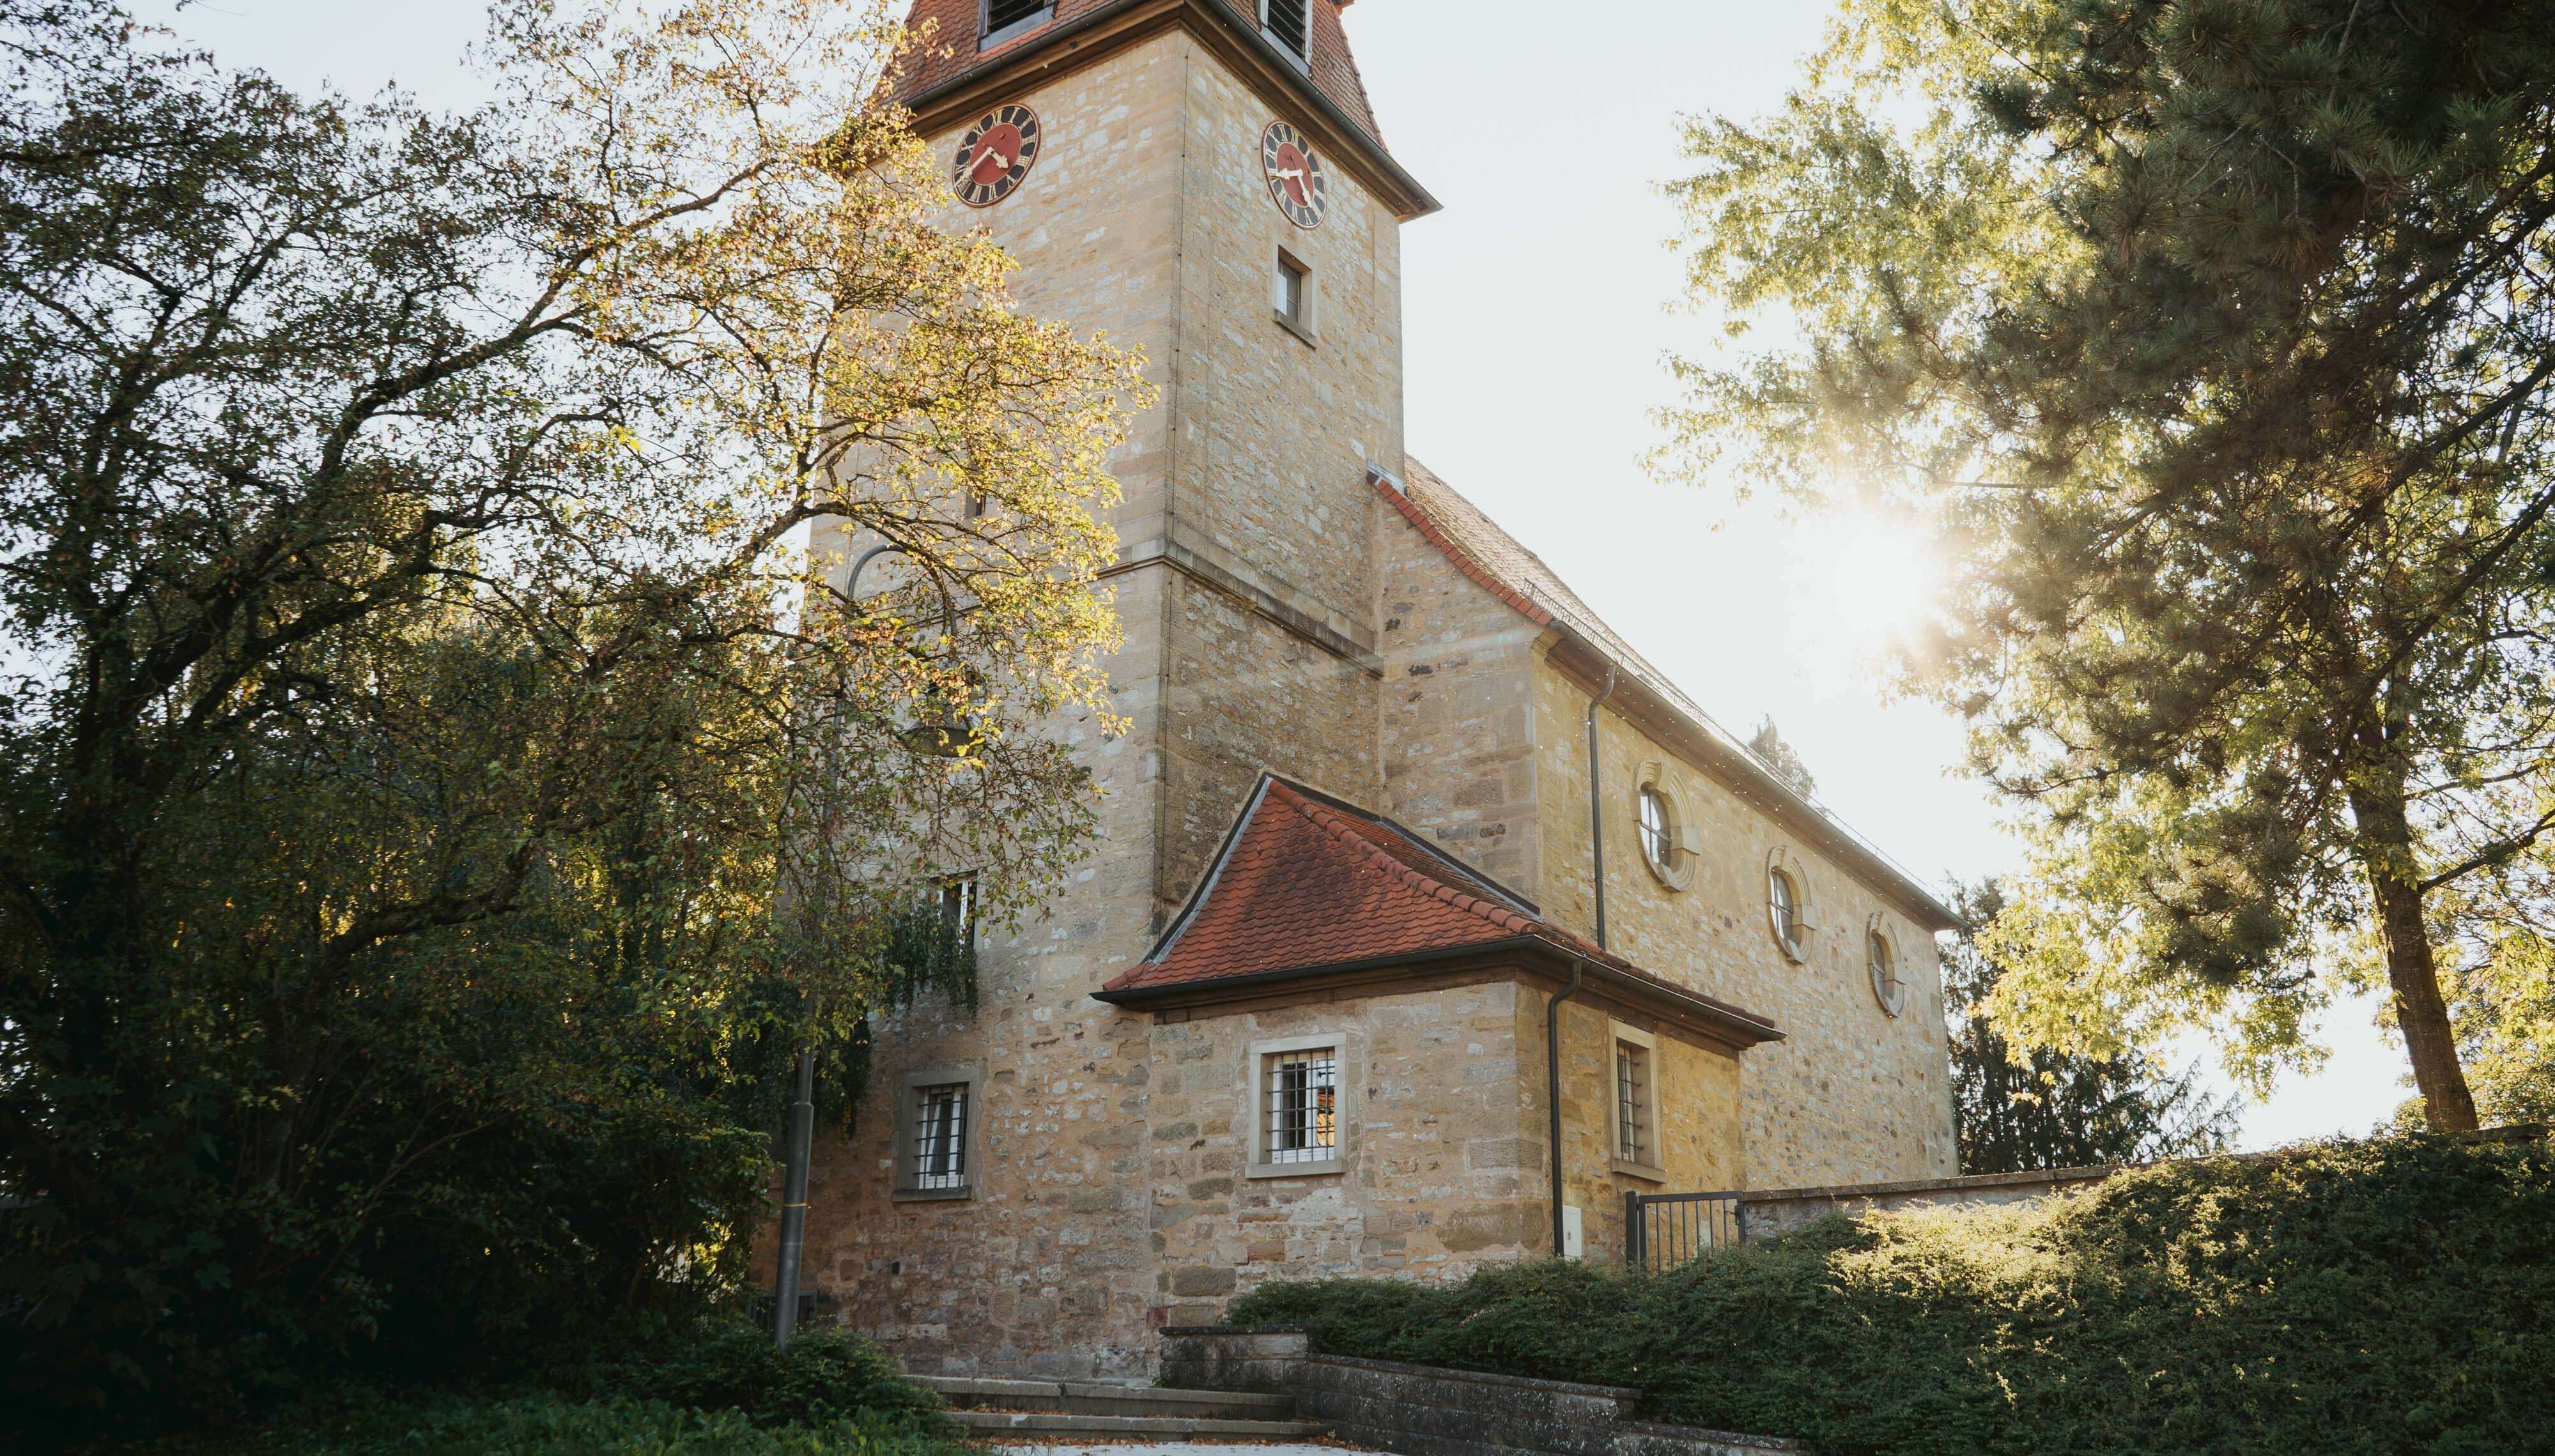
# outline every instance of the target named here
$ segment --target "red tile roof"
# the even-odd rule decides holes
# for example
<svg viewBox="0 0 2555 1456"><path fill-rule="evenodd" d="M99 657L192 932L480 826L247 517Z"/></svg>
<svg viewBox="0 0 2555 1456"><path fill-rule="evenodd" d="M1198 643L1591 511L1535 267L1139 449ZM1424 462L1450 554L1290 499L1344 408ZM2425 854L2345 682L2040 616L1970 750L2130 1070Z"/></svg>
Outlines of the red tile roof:
<svg viewBox="0 0 2555 1456"><path fill-rule="evenodd" d="M1661 979L1537 916L1535 907L1420 840L1398 824L1275 776L1265 776L1200 887L1144 962L1103 986L1109 997L1184 986L1414 960L1532 941L1714 1015L1752 1040L1777 1035L1768 1020Z"/></svg>
<svg viewBox="0 0 2555 1456"><path fill-rule="evenodd" d="M1050 31L1100 9L1113 0L1056 0L1054 20L990 52L977 52L982 0L913 0L908 19L909 30L917 31L928 21L936 26L926 49L906 61L895 90L903 102L996 63L1017 50L1034 46ZM1346 38L1339 0L1311 0L1312 35L1308 61L1311 84L1380 146L1383 138ZM1248 32L1258 33L1258 11L1255 0L1221 0Z"/></svg>

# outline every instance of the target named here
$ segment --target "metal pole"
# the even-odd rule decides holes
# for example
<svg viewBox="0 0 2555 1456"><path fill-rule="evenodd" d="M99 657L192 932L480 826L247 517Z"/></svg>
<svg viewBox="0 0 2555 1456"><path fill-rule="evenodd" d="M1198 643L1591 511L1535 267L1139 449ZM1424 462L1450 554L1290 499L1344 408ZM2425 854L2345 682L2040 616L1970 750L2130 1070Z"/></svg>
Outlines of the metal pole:
<svg viewBox="0 0 2555 1456"><path fill-rule="evenodd" d="M796 1098L791 1105L786 1156L774 1326L776 1345L786 1345L795 1330L799 1277L802 1264L813 1126L812 1098L815 1054L812 1026L797 1064ZM856 603L858 582L867 564L882 554L905 553L903 547L890 544L867 548L850 569L842 595L846 601ZM954 638L954 616L945 592L943 598L944 633Z"/></svg>
<svg viewBox="0 0 2555 1456"><path fill-rule="evenodd" d="M801 1050L797 1068L796 1100L791 1104L776 1293L775 1345L786 1345L794 1331L797 1309L797 1295L803 1252L813 1122L812 1098L815 1052L811 1042Z"/></svg>

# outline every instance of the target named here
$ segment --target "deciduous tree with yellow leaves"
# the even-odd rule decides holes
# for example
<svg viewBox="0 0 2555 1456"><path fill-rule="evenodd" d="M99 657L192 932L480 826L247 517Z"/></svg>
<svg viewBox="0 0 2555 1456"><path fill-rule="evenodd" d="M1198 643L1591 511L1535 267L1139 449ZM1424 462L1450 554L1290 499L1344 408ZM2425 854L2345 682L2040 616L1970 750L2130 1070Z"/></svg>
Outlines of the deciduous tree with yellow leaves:
<svg viewBox="0 0 2555 1456"><path fill-rule="evenodd" d="M0 748L0 1405L114 1410L220 1405L297 1363L497 1357L569 1326L678 1313L733 1282L766 1199L768 1073L812 1027L840 1060L866 1011L964 960L916 951L906 907L936 874L970 871L994 916L1030 904L1092 833L1095 793L1056 725L1106 720L1108 458L1143 391L1129 356L1014 309L997 248L939 225L945 185L877 83L904 39L879 6L804 0L678 0L639 7L509 0L491 24L499 102L468 116L304 94L175 48L98 0L5 0L0 11L0 602L11 631ZM859 602L804 542L829 517L902 548Z"/></svg>

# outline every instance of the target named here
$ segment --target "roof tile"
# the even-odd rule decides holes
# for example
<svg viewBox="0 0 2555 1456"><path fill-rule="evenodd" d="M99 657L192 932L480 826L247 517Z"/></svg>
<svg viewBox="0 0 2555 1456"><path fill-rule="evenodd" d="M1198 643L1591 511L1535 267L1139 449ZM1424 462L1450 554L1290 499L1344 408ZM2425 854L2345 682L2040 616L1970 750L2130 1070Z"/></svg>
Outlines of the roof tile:
<svg viewBox="0 0 2555 1456"><path fill-rule="evenodd" d="M1385 817L1368 813L1270 775L1252 799L1204 883L1147 960L1103 986L1110 993L1441 953L1529 937L1771 1029L1770 1022L1653 975L1533 914L1533 908Z"/></svg>
<svg viewBox="0 0 2555 1456"><path fill-rule="evenodd" d="M977 50L983 0L913 0L907 22L908 30L918 33L927 21L934 27L928 44L904 60L894 84L896 97L903 102L995 62L1015 48L1031 43L1046 29L1042 27L986 53ZM1338 0L1311 0L1313 29L1308 66L1312 85L1381 146L1383 138L1347 40ZM1056 0L1054 24L1068 23L1102 7L1109 0ZM1255 0L1222 0L1248 28L1257 29L1259 12Z"/></svg>

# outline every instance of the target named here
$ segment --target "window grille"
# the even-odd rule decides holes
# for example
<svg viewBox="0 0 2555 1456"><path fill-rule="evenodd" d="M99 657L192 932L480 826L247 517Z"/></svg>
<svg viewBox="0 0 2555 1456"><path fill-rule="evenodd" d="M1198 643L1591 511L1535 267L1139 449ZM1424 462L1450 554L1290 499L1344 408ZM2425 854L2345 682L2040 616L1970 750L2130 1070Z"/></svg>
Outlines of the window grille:
<svg viewBox="0 0 2555 1456"><path fill-rule="evenodd" d="M1308 58L1309 20L1309 0L1263 0L1263 22L1266 30L1279 45L1299 58Z"/></svg>
<svg viewBox="0 0 2555 1456"><path fill-rule="evenodd" d="M987 0L985 15L985 34L989 39L1001 36L1012 29L1026 26L1043 18L1052 7L1052 0Z"/></svg>
<svg viewBox="0 0 2555 1456"><path fill-rule="evenodd" d="M1267 1160L1274 1164L1327 1161L1337 1157L1336 1049L1326 1048L1271 1054L1267 1071L1265 1123Z"/></svg>
<svg viewBox="0 0 2555 1456"><path fill-rule="evenodd" d="M969 1087L964 1083L915 1088L915 1122L912 1143L914 1164L909 1186L918 1189L952 1189L966 1186L966 1142Z"/></svg>
<svg viewBox="0 0 2555 1456"><path fill-rule="evenodd" d="M1648 1164L1650 1081L1647 1050L1631 1042L1619 1041L1616 1048L1618 1157L1626 1161Z"/></svg>

